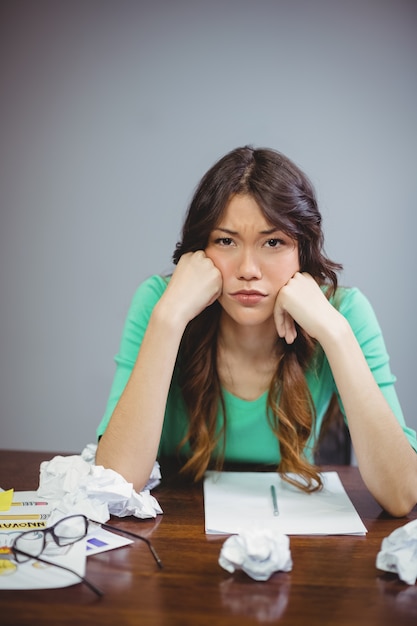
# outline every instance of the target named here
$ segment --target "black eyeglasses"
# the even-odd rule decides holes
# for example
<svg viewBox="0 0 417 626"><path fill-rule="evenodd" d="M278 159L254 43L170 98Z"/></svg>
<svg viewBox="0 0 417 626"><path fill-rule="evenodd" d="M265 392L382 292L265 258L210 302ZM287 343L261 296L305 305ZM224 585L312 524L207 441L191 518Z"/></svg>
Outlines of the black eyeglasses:
<svg viewBox="0 0 417 626"><path fill-rule="evenodd" d="M87 579L72 569L45 559L41 555L44 551L47 544L47 538L49 534L57 546L62 547L69 546L83 539L88 534L89 519L83 515L73 515L62 519L52 526L48 528L23 532L16 537L10 549L18 563L24 563L31 559L34 559L43 563L54 566L74 574L95 593L101 597L104 593L94 585ZM150 540L142 536L108 524L101 524L102 527L112 531L116 531L128 536L136 538L146 543L159 568L162 568L162 562Z"/></svg>

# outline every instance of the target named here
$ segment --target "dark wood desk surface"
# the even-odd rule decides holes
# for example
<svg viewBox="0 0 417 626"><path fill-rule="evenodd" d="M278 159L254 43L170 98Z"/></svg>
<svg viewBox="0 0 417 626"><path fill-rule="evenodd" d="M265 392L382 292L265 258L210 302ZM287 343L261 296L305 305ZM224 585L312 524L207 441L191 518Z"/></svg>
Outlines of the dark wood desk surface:
<svg viewBox="0 0 417 626"><path fill-rule="evenodd" d="M152 540L164 564L164 570L158 569L145 544L139 541L130 546L89 557L87 563L87 577L105 592L104 598L99 599L82 584L54 590L0 591L0 622L5 625L94 624L113 626L136 625L169 626L240 625L263 623L278 623L283 625L394 626L417 624L417 587L404 584L396 576L378 571L374 564L383 538L396 528L417 517L417 507L407 518L393 519L384 513L365 489L357 469L353 467L326 467L338 471L348 493L368 529L368 536L290 537L294 569L288 573L277 573L267 582L255 582L241 572L231 575L219 567L217 560L224 537L209 538L205 535L202 486L160 486L154 493L165 512L155 520L115 519L110 522L147 536ZM56 453L0 451L0 487L21 490L37 489L40 462L52 458Z"/></svg>

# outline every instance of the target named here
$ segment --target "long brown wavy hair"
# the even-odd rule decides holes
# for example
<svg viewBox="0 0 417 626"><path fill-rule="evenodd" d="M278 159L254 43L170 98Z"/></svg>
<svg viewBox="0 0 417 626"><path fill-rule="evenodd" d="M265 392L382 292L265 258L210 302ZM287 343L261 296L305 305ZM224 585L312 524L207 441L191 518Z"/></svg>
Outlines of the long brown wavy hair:
<svg viewBox="0 0 417 626"><path fill-rule="evenodd" d="M172 260L176 263L184 253L205 249L212 231L220 221L230 198L236 194L246 194L254 198L268 222L298 242L300 270L309 272L320 285L328 285L327 296L331 295L337 288L337 272L343 266L328 259L323 252L322 218L319 211L313 186L306 175L287 157L272 149L245 146L232 151L219 160L204 176L197 187L190 203L183 227L181 240L177 244ZM185 330L178 355L179 379L189 418L188 432L179 447L189 442L192 453L182 469L199 481L213 460L215 468L221 470L224 460L226 423L227 417L217 367L217 341L221 307L217 301L190 322ZM315 353L316 343L298 326L297 337L292 345L277 337L278 364L269 388L267 418L280 446L281 461L277 469L285 479L310 492L321 487L318 469L305 458L304 449L314 424L315 411L304 374ZM286 475L290 472L303 476L304 482L294 481ZM221 407L222 423L218 423L219 402Z"/></svg>

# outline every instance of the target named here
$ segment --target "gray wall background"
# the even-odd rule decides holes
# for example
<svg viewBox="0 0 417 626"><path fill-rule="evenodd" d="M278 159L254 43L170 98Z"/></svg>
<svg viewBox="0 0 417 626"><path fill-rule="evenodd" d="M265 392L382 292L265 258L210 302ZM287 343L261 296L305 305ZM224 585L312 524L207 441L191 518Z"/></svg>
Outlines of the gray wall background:
<svg viewBox="0 0 417 626"><path fill-rule="evenodd" d="M412 0L280 0L141 1L125 0L1 0L0 13L0 447L76 452L93 440L106 403L125 314L136 286L150 274L168 270L186 206L201 175L226 151L246 143L280 149L297 162L315 182L324 218L328 254L345 265L342 283L359 286L371 299L383 329L407 422L417 429L414 395L414 371L417 348L415 326L416 219L417 4Z"/></svg>

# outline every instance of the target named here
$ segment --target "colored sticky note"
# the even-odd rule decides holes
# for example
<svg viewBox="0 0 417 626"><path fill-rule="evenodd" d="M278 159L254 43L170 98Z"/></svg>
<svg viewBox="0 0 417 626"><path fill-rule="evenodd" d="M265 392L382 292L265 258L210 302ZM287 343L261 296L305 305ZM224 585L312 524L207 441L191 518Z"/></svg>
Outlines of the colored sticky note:
<svg viewBox="0 0 417 626"><path fill-rule="evenodd" d="M0 511L7 511L11 508L13 497L14 489L10 489L6 491L0 491Z"/></svg>

